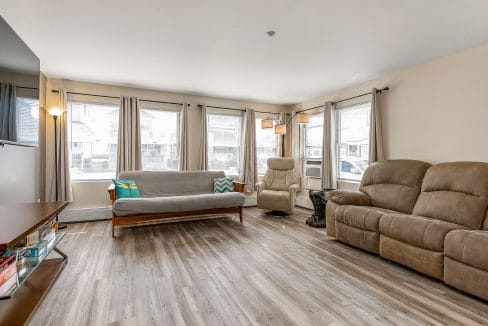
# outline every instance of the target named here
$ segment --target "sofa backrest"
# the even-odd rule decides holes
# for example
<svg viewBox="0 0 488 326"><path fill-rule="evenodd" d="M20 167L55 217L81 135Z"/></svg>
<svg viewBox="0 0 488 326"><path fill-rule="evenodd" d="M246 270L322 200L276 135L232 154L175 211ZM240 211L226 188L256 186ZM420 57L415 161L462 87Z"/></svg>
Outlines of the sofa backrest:
<svg viewBox="0 0 488 326"><path fill-rule="evenodd" d="M458 224L475 229L482 229L487 214L488 204L488 163L474 162L452 162L438 164L433 166L427 171L422 184L422 190L413 211L413 214L442 220Z"/></svg>
<svg viewBox="0 0 488 326"><path fill-rule="evenodd" d="M393 210L407 214L411 213L421 189L422 180L426 171L431 165L425 162L413 160L386 160L373 163L365 171L360 184L360 190L368 195L371 199L372 206Z"/></svg>
<svg viewBox="0 0 488 326"><path fill-rule="evenodd" d="M292 158L269 158L267 161L268 170L266 172L264 178L266 189L274 190L279 191L288 191L291 185L297 183L297 182L294 170L295 160Z"/></svg>
<svg viewBox="0 0 488 326"><path fill-rule="evenodd" d="M120 173L118 179L129 179L134 180L140 192L142 197L163 197L185 195L191 195L209 193L213 193L213 179L226 177L224 171L190 171L186 172L168 171L126 171Z"/></svg>

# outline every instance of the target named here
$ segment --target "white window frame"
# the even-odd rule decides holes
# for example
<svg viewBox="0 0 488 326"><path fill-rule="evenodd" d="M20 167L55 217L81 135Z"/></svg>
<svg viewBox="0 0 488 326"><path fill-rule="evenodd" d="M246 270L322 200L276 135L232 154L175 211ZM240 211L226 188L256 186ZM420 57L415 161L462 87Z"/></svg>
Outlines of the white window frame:
<svg viewBox="0 0 488 326"><path fill-rule="evenodd" d="M313 147L311 146L306 146L306 129L311 128L318 128L321 126L310 126L307 124L303 124L300 132L302 136L301 139L302 139L301 144L301 152L302 160L322 160L323 153L320 157L315 157L307 156L306 153L306 148L309 147ZM323 118L324 113L322 109L321 111L315 112L310 114L310 117L316 116L320 116L322 120L322 128L324 131ZM321 139L323 143L323 136L323 134ZM323 144L322 145L322 150L323 148Z"/></svg>
<svg viewBox="0 0 488 326"><path fill-rule="evenodd" d="M335 135L336 141L335 145L336 153L336 158L337 180L340 181L355 183L359 183L361 179L357 179L347 178L341 177L341 162L340 153L341 137L340 128L341 124L340 119L341 114L337 114L341 111L351 109L355 107L360 107L368 104L371 105L371 100L363 100L365 99L348 104L342 105L336 108L335 127L336 130ZM368 140L368 148L370 145L370 140ZM370 115L368 115L369 120ZM368 132L369 135L369 129ZM369 147L368 150L369 153Z"/></svg>
<svg viewBox="0 0 488 326"><path fill-rule="evenodd" d="M40 118L39 113L40 115L39 98L37 95L30 94L27 92L17 92L15 101L17 106L19 105L19 101L24 100L22 99L31 100L37 102L36 109L37 116L33 117L37 125L35 131L37 135L37 139L21 139L21 133L19 129L21 127L20 120L20 110L17 110L17 126L16 124L18 138L16 141L22 144L35 147L39 146L40 128L39 124Z"/></svg>
<svg viewBox="0 0 488 326"><path fill-rule="evenodd" d="M262 119L261 120L266 118L271 117L275 119L279 119L280 115L279 113L274 114L262 113L256 112L256 130L261 129L261 125L257 123L257 119ZM269 129L275 136L275 156L278 157L280 153L280 135L274 134L274 129ZM256 152L257 154L259 140L257 137L256 142ZM259 166L258 169L258 176L264 176L266 172L262 173L259 173Z"/></svg>
<svg viewBox="0 0 488 326"><path fill-rule="evenodd" d="M160 104L162 103L157 103L145 102L141 100L140 103L140 114L143 114L142 110L149 110L171 112L177 113L176 126L176 169L152 169L155 171L179 171L179 166L178 164L180 155L181 155L180 151L181 147L180 140L180 124L181 114L180 116L181 108L173 108L168 105ZM141 137L143 132L142 119L142 115L141 118ZM142 142L141 138L141 160L143 156ZM145 169L143 165L143 169ZM144 164L144 162L141 163ZM157 143L160 144L162 143Z"/></svg>
<svg viewBox="0 0 488 326"><path fill-rule="evenodd" d="M225 174L228 176L239 177L242 172L241 160L242 154L242 148L243 126L244 117L243 115L243 111L237 110L233 111L231 110L208 108L207 111L207 117L206 115L207 123L207 164L209 168L209 171L221 171L221 169L215 170L210 170L210 154L209 156L210 151L209 132L210 134L209 123L209 116L213 115L216 116L230 116L239 117L241 121L240 132L238 133L239 139L238 144L239 142L239 149L237 174Z"/></svg>
<svg viewBox="0 0 488 326"><path fill-rule="evenodd" d="M69 97L68 102L67 116L68 120L68 136L69 158L69 167L71 173L72 165L72 133L73 132L72 125L72 121L71 104L73 103L77 104L92 105L109 106L120 110L120 106L117 104L109 102L101 102L89 101L77 98L71 99ZM103 181L110 180L116 177L116 166L113 172L113 176L109 178L86 178L88 177L80 178L76 178L72 172L71 174L71 178L73 182L77 182L90 181L94 182L99 181ZM119 116L117 113L117 129L119 124L118 120ZM117 138L115 145L116 149L118 140Z"/></svg>

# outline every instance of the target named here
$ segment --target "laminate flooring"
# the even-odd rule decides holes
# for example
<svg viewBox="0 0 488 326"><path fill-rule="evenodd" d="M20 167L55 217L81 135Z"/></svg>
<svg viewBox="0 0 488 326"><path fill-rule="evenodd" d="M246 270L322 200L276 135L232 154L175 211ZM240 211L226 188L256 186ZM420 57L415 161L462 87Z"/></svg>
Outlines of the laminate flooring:
<svg viewBox="0 0 488 326"><path fill-rule="evenodd" d="M226 217L118 229L116 240L110 237L110 221L88 222L69 225L67 235L59 247L69 255L68 264L30 320L30 325L267 325L425 325L457 325L488 324L488 303L457 291L439 282L376 256L343 244L327 236L324 229L311 228L303 222L312 212L298 208L293 215L286 217L267 216L255 208L245 208L244 213L244 224L239 223L238 218Z"/></svg>

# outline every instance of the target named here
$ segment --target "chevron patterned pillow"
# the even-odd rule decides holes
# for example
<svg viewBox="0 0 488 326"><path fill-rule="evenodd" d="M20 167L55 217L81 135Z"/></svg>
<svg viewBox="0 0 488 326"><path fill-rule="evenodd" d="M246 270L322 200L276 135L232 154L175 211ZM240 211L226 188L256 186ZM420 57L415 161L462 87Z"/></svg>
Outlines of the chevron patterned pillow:
<svg viewBox="0 0 488 326"><path fill-rule="evenodd" d="M214 179L214 192L217 193L232 192L234 191L233 186L234 177L226 177L222 178Z"/></svg>

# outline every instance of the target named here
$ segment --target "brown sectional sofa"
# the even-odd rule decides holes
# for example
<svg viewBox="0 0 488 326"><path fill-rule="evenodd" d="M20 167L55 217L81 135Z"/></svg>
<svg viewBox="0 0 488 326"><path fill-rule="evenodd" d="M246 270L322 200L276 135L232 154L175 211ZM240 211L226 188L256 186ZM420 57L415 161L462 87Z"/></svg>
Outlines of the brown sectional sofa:
<svg viewBox="0 0 488 326"><path fill-rule="evenodd" d="M425 162L410 160L391 160L373 163L365 172L358 192L344 191L334 191L330 193L326 211L328 235L335 237L340 241L377 254L381 256L443 281L462 290L488 300L488 163L468 162L443 163L432 166Z"/></svg>

